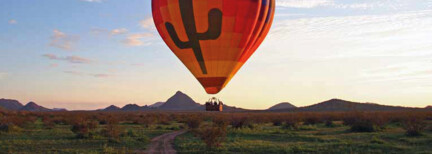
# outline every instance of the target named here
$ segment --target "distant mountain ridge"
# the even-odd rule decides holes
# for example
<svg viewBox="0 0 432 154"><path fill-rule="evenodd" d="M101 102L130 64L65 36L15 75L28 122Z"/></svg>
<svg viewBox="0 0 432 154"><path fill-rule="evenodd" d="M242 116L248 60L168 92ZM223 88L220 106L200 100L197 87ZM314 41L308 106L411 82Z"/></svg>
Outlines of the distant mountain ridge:
<svg viewBox="0 0 432 154"><path fill-rule="evenodd" d="M164 103L157 108L160 110L198 110L201 105L193 100L192 98L185 94L180 91L178 91Z"/></svg>
<svg viewBox="0 0 432 154"><path fill-rule="evenodd" d="M44 107L40 106L33 102L29 102L29 103L22 107L20 110L25 111L49 111L51 110Z"/></svg>
<svg viewBox="0 0 432 154"><path fill-rule="evenodd" d="M150 107L155 107L155 108L159 107L165 103L166 102L157 102L151 105L148 106Z"/></svg>
<svg viewBox="0 0 432 154"><path fill-rule="evenodd" d="M307 112L323 112L342 111L393 111L404 110L423 109L421 108L412 108L408 107L392 106L383 105L372 103L365 103L353 102L340 99L333 99L326 101L308 106L291 109L287 109L277 110L278 111L286 111Z"/></svg>
<svg viewBox="0 0 432 154"><path fill-rule="evenodd" d="M205 111L205 106L196 102L190 97L184 93L180 91L177 91L176 93L165 102L157 102L151 105L147 106L140 106L136 104L128 104L121 108L112 105L104 109L98 110L101 111ZM230 106L224 105L224 111L247 111L244 109L238 108Z"/></svg>
<svg viewBox="0 0 432 154"><path fill-rule="evenodd" d="M250 110L224 105L224 111L249 111L272 112L322 112L345 111L390 111L411 110L415 110L432 111L432 106L428 106L424 108L418 108L395 106L382 105L373 103L365 103L353 102L340 99L332 99L327 101L321 102L313 105L302 107L296 107L291 104L286 102L277 104L273 106L266 110ZM98 110L96 111L205 111L205 106L196 102L190 97L180 91L178 91L165 102L158 102L154 104L147 106L140 106L136 104L128 104L121 108L114 105L109 106L106 108ZM4 99L0 99L0 110L25 111L68 111L65 109L59 108L49 109L39 105L33 102L29 102L27 105L22 105L19 101L11 99L6 99L2 98Z"/></svg>
<svg viewBox="0 0 432 154"><path fill-rule="evenodd" d="M11 99L0 99L0 107L6 110L21 111L57 111L59 110L54 110L46 108L37 104L34 102L30 102L25 105L22 105L19 101ZM64 111L66 109L61 109L61 111Z"/></svg>
<svg viewBox="0 0 432 154"><path fill-rule="evenodd" d="M22 108L23 106L19 101L10 99L6 99L2 98L1 100L0 98L0 106L5 109L8 110L18 110Z"/></svg>
<svg viewBox="0 0 432 154"><path fill-rule="evenodd" d="M297 107L287 102L283 102L278 104L277 104L267 109L267 110L271 110L269 111L274 110L289 109L297 108Z"/></svg>

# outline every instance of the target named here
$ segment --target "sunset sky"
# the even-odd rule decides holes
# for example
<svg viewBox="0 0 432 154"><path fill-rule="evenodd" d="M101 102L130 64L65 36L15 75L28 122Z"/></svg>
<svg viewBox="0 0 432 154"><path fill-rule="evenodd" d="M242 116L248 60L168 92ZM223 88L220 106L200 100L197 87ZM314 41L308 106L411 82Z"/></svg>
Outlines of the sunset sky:
<svg viewBox="0 0 432 154"><path fill-rule="evenodd" d="M335 98L361 102L373 102L381 104L420 107L432 105L432 0L277 0L277 5L274 23L269 35L261 46L225 88L216 96L229 105L251 109L264 109L281 102L290 102L297 106L304 106ZM98 109L113 104L119 106L131 103L147 105L166 100L179 90L191 96L195 101L203 103L212 96L207 94L200 84L164 43L155 29L151 15L151 0L0 0L0 98L18 99L22 104L32 101L49 108L57 107L71 109Z"/></svg>

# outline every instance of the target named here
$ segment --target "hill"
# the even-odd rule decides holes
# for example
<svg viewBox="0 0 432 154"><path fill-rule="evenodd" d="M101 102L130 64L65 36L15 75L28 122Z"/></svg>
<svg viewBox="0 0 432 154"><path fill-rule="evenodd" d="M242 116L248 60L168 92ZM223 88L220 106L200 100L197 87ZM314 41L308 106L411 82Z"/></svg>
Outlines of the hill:
<svg viewBox="0 0 432 154"><path fill-rule="evenodd" d="M277 110L286 109L290 109L297 108L297 107L287 102L282 102L284 103L280 103L273 106L267 109L268 110Z"/></svg>
<svg viewBox="0 0 432 154"><path fill-rule="evenodd" d="M295 108L297 109L292 109L276 110L279 111L291 111L310 112L337 111L393 111L404 110L421 109L419 108L410 108L406 107L394 106L381 105L373 103L364 103L354 102L338 99L333 99L305 107Z"/></svg>
<svg viewBox="0 0 432 154"><path fill-rule="evenodd" d="M157 108L160 110L195 110L199 109L201 105L198 103L197 103L191 98L187 95L181 92L182 91L178 91L164 103Z"/></svg>
<svg viewBox="0 0 432 154"><path fill-rule="evenodd" d="M166 102L157 102L151 105L148 106L150 107L157 108L164 104Z"/></svg>
<svg viewBox="0 0 432 154"><path fill-rule="evenodd" d="M4 98L0 99L0 107L1 107L6 110L18 110L22 108L23 106L19 101L11 99L2 99Z"/></svg>
<svg viewBox="0 0 432 154"><path fill-rule="evenodd" d="M122 109L114 105L110 105L110 106L104 109L101 110L104 111L119 111Z"/></svg>
<svg viewBox="0 0 432 154"><path fill-rule="evenodd" d="M22 107L20 110L25 111L50 111L50 109L48 109L37 104L33 102L29 102L29 103Z"/></svg>
<svg viewBox="0 0 432 154"><path fill-rule="evenodd" d="M136 104L130 104L123 106L125 107L120 108L116 106L112 105L104 109L100 109L99 111L205 111L205 106L194 101L192 98L180 91L177 91L176 93L165 102L157 102L151 105L147 106L140 106ZM246 111L245 109L224 105L224 111Z"/></svg>

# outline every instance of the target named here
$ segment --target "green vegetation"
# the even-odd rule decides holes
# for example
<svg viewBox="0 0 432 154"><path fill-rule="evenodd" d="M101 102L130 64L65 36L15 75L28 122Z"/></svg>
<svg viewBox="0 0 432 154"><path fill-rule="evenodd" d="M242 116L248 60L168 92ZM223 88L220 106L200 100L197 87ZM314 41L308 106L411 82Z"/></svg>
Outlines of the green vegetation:
<svg viewBox="0 0 432 154"><path fill-rule="evenodd" d="M405 136L405 131L400 127L394 126L390 126L384 130L376 132L352 132L350 127L341 125L342 122L338 121L333 127L329 127L324 124L306 125L299 126L298 130L284 129L280 126L274 126L269 123L260 125L253 129L247 128L237 129L229 128L226 140L218 147L212 148L208 148L205 143L201 141L201 139L190 132L176 138L175 143L177 149L179 153L430 153L432 150L432 132L425 132L422 136L414 137Z"/></svg>
<svg viewBox="0 0 432 154"><path fill-rule="evenodd" d="M190 131L175 138L175 147L179 153L430 153L432 149L432 112L325 112L307 113L303 112L291 113L248 113L244 112L234 113L198 112L9 112L1 111L0 116L0 153L130 153L143 152L149 144L151 139L159 135L181 129L186 129Z"/></svg>
<svg viewBox="0 0 432 154"><path fill-rule="evenodd" d="M67 125L58 125L51 129L44 128L40 122L36 122L33 126L29 126L18 132L0 133L0 148L2 152L17 153L15 152L24 153L98 153L102 152L113 153L128 153L137 150L141 150L145 149L151 138L171 131L165 126L160 127L158 125L151 128L145 128L138 125L133 125L121 124L119 127L125 130L120 136L118 141L114 142L110 141L108 137L105 137L101 134L95 134L95 136L91 138L77 138L75 134L71 131L71 126ZM102 125L98 130L103 130L106 126ZM159 127L159 130L155 128Z"/></svg>
<svg viewBox="0 0 432 154"><path fill-rule="evenodd" d="M125 153L138 152L144 150L150 142L151 138L179 129L181 124L173 122L169 124L154 124L150 126L146 126L141 124L135 124L124 121L114 125L109 123L105 124L99 124L92 120L85 120L91 122L84 122L84 124L79 124L72 122L76 124L65 124L61 123L57 124L49 123L44 123L40 118L32 122L27 122L20 126L10 123L6 123L0 124L5 127L9 127L9 129L0 130L0 153ZM0 120L5 121L5 118L10 118L10 114L8 117L0 116Z"/></svg>

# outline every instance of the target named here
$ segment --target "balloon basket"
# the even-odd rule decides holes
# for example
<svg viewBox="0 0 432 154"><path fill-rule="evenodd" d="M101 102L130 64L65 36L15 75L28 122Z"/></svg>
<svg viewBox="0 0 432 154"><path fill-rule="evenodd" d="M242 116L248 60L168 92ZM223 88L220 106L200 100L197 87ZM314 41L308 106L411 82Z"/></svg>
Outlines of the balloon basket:
<svg viewBox="0 0 432 154"><path fill-rule="evenodd" d="M223 110L223 102L216 98L217 97L213 97L211 98L207 101L205 105L206 111L217 111L222 112Z"/></svg>

